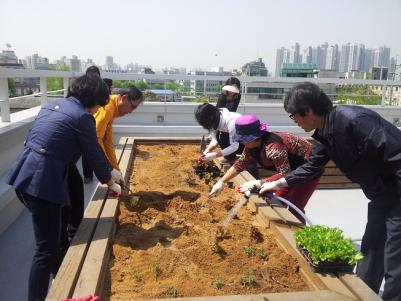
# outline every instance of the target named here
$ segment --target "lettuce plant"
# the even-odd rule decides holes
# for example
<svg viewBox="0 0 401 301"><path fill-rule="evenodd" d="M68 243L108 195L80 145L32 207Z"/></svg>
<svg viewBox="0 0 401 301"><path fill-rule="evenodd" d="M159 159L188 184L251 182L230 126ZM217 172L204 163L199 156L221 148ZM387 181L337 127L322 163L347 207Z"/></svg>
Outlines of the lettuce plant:
<svg viewBox="0 0 401 301"><path fill-rule="evenodd" d="M314 264L318 264L322 262L337 262L339 263L344 262L350 265L354 265L363 258L363 254L356 250L351 240L343 236L343 231L337 228L330 228L326 226L317 225L315 226L308 226L295 231L295 239L298 245L299 246L307 251Z"/></svg>

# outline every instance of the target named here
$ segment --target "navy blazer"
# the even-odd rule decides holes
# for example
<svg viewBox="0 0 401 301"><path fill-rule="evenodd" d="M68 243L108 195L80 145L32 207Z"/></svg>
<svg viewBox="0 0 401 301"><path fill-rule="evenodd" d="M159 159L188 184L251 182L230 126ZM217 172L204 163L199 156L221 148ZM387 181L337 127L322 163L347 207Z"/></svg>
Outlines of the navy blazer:
<svg viewBox="0 0 401 301"><path fill-rule="evenodd" d="M17 159L10 171L8 181L15 189L41 199L63 205L69 204L69 197L67 181L68 168L76 163L83 153L100 182L107 183L111 177L109 165L97 141L95 119L84 107L79 100L73 97L64 99L59 99L44 106L40 111L29 133L22 152Z"/></svg>
<svg viewBox="0 0 401 301"><path fill-rule="evenodd" d="M335 106L325 118L324 129L316 130L312 137L316 140L313 145L311 154L305 164L285 176L286 181L290 186L311 178L321 171L329 160L333 160L342 173L352 181L360 184L365 195L370 200L384 204L397 203L401 200L401 131L374 111L358 106Z"/></svg>

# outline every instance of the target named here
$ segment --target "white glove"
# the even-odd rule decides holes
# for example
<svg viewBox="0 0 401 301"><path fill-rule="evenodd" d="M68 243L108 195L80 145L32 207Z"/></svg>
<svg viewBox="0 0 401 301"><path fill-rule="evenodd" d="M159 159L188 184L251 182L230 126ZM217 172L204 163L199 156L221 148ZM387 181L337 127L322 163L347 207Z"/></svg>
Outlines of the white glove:
<svg viewBox="0 0 401 301"><path fill-rule="evenodd" d="M264 183L261 187L259 194L262 194L267 192L276 191L283 187L288 187L288 185L285 179L284 178L280 178L280 179L276 181L268 182Z"/></svg>
<svg viewBox="0 0 401 301"><path fill-rule="evenodd" d="M222 181L218 181L212 188L209 194L209 196L215 196L219 194L223 189L224 187L224 183Z"/></svg>
<svg viewBox="0 0 401 301"><path fill-rule="evenodd" d="M111 186L108 186L109 190L113 192L118 196L120 196L122 191L121 188L122 187L118 184L114 182L113 183Z"/></svg>
<svg viewBox="0 0 401 301"><path fill-rule="evenodd" d="M208 162L209 161L211 161L217 157L216 154L217 153L212 152L211 153L207 153L204 157L204 160Z"/></svg>
<svg viewBox="0 0 401 301"><path fill-rule="evenodd" d="M122 173L116 169L114 169L111 171L111 175L113 180L114 181L123 187L125 186L125 182L122 176Z"/></svg>
<svg viewBox="0 0 401 301"><path fill-rule="evenodd" d="M259 180L254 180L246 182L241 185L240 186L240 192L244 193L251 190L255 187L258 189L261 187L261 181Z"/></svg>
<svg viewBox="0 0 401 301"><path fill-rule="evenodd" d="M111 172L111 174L113 181L118 182L120 182L122 179L122 173L118 170L114 168L113 169Z"/></svg>

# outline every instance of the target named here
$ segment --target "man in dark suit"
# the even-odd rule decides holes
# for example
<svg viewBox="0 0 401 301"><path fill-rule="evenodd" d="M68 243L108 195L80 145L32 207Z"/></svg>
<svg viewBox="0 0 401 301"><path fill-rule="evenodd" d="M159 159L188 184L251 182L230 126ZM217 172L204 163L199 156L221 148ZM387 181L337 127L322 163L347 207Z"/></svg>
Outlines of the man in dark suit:
<svg viewBox="0 0 401 301"><path fill-rule="evenodd" d="M368 218L364 235L362 241L361 248L364 258L357 267L357 274L373 290L378 293L384 276L385 280L384 291L382 297L384 301L397 301L401 300L401 170L401 131L374 111L360 106L339 106L333 107L331 100L316 84L306 82L295 86L287 94L284 101L284 107L294 121L307 132L314 131L312 136L315 140L309 159L305 164L276 181L263 184L260 193L276 190L283 186L292 186L312 178L321 173L328 161L332 160L345 176L354 182L359 183L365 195L371 201L368 205Z"/></svg>

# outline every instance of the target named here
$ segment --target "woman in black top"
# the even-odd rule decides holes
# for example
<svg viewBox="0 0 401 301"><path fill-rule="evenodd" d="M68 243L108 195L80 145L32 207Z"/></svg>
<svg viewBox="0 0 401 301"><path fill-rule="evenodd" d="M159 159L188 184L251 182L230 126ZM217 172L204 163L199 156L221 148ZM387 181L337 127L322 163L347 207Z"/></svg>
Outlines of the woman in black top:
<svg viewBox="0 0 401 301"><path fill-rule="evenodd" d="M224 92L219 95L218 101L216 107L219 108L227 108L231 112L236 112L241 98L240 89L240 81L235 77L230 77L225 83L222 89ZM223 149L229 146L230 142L228 133L222 132L218 132L216 135L217 140L221 148ZM236 155L234 153L224 157L227 162L231 162L236 160Z"/></svg>
<svg viewBox="0 0 401 301"><path fill-rule="evenodd" d="M237 79L239 78L231 77L225 82L225 84L222 89L223 91L224 92L219 95L218 101L216 106L219 108L226 108L230 111L232 112L236 112L241 98L240 89L240 81Z"/></svg>

